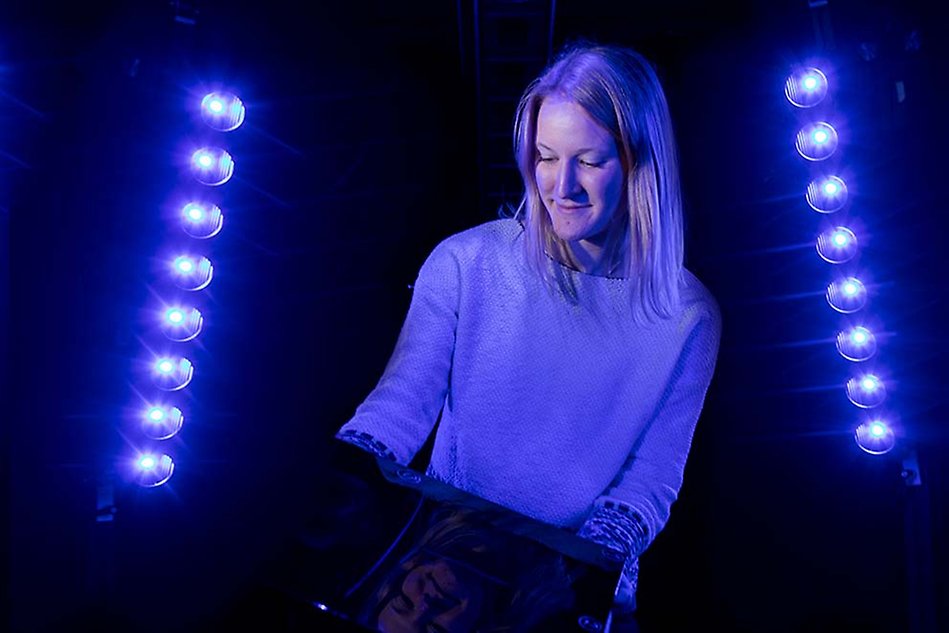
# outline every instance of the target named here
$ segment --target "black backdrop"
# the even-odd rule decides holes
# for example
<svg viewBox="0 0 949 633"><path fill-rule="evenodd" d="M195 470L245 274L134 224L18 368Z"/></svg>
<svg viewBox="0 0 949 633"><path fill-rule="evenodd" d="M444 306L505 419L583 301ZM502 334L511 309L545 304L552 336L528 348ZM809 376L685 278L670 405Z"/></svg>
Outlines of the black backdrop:
<svg viewBox="0 0 949 633"><path fill-rule="evenodd" d="M418 266L435 243L455 231L498 217L478 192L477 111L470 27L472 2L353 2L302 8L289 3L199 3L196 25L173 22L173 6L160 2L6 6L0 57L4 231L10 287L5 439L9 505L7 603L14 631L52 630L98 618L97 599L111 595L121 628L188 630L203 617L222 621L249 599L261 570L279 560L285 547L335 502L325 494L331 436L373 385L394 343ZM781 92L789 65L818 51L813 10L805 2L665 3L660 6L587 0L557 2L554 44L582 37L633 45L655 61L666 85L680 142L687 208L687 264L718 297L725 323L718 369L697 431L682 493L669 524L643 559L639 611L645 631L694 630L707 625L738 631L904 631L919 595L908 573L900 451L874 458L859 452L850 435L856 412L841 394L848 368L830 343L840 321L819 295L831 272L809 246L821 219L802 202L807 170L790 146L797 123ZM842 161L853 176L854 202L847 212L870 236L860 263L875 280L869 309L887 333L879 357L907 436L899 446L918 445L931 506L932 566L936 603L949 601L945 572L945 452L943 252L946 32L937 12L917 2L831 2L823 11L833 38L824 51L841 77L836 102L849 134ZM154 491L119 485L115 522L96 524L96 479L136 441L128 418L137 401L136 363L155 333L146 310L162 292L157 259L178 238L168 211L190 185L173 162L202 131L185 109L189 97L214 80L234 86L248 105L247 123L228 138L238 171L220 193L227 221L212 247L217 276L204 296L207 328L193 352L197 376L187 392L188 423L171 447L179 468L168 485Z"/></svg>

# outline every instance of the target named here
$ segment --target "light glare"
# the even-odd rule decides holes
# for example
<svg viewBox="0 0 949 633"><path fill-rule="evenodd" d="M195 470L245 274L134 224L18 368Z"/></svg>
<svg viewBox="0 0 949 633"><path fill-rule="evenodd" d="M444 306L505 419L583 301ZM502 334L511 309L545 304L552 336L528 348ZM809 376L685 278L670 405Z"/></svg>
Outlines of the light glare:
<svg viewBox="0 0 949 633"><path fill-rule="evenodd" d="M819 69L811 67L798 69L785 80L785 96L791 104L799 108L810 108L821 102L826 96L828 92L828 83L826 75Z"/></svg>
<svg viewBox="0 0 949 633"><path fill-rule="evenodd" d="M246 115L246 109L241 99L232 93L224 92L207 94L202 100L201 114L202 118L208 126L218 131L227 132L233 131L241 125Z"/></svg>
<svg viewBox="0 0 949 633"><path fill-rule="evenodd" d="M846 204L848 197L848 189L846 183L840 178L836 176L830 176L813 181L808 185L805 196L807 202L810 207L819 213L832 213L838 211Z"/></svg>

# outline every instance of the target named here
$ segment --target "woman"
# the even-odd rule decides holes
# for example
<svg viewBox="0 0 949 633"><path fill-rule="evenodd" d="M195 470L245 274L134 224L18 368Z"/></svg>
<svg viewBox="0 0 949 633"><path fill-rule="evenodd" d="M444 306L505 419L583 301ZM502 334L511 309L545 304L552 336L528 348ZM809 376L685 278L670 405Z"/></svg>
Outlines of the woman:
<svg viewBox="0 0 949 633"><path fill-rule="evenodd" d="M538 520L565 527L619 551L627 560L617 602L633 610L638 558L666 523L679 490L692 437L716 363L721 325L717 302L683 265L683 224L676 152L669 112L659 80L647 61L631 50L614 46L576 45L569 48L528 87L519 104L514 133L515 154L526 192L514 217L490 222L450 237L436 247L419 272L408 314L393 354L380 381L336 437L408 465L440 418L427 474Z"/></svg>

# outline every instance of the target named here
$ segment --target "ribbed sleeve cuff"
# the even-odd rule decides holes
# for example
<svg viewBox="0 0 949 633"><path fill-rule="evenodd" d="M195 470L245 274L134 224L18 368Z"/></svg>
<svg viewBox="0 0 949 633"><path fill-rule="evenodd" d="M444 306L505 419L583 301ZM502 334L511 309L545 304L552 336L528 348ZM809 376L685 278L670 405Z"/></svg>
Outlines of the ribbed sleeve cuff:
<svg viewBox="0 0 949 633"><path fill-rule="evenodd" d="M621 552L627 557L632 556L638 557L645 549L649 542L648 528L640 515L627 505L610 501L605 501L598 504L578 532L578 535Z"/></svg>
<svg viewBox="0 0 949 633"><path fill-rule="evenodd" d="M340 440L348 443L368 452L380 458L395 462L396 458L393 452L383 443L370 434L366 432L348 429L337 433L336 438Z"/></svg>

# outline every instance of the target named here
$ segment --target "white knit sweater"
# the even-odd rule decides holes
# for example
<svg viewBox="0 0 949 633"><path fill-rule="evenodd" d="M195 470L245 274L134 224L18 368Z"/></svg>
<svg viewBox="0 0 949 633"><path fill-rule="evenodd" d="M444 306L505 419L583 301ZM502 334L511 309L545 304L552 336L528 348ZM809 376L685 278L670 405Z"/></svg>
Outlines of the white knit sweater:
<svg viewBox="0 0 949 633"><path fill-rule="evenodd" d="M681 484L693 433L715 368L721 327L718 305L703 285L687 270L681 292L681 310L673 318L642 324L631 319L628 283L565 269L577 286L579 306L550 290L527 262L522 226L514 220L495 220L450 237L436 247L419 272L408 314L390 360L378 384L337 435L386 454L407 465L426 440L442 411L428 474L458 488L545 522L577 530L595 508L617 508L636 521L622 550L637 556L665 525Z"/></svg>

